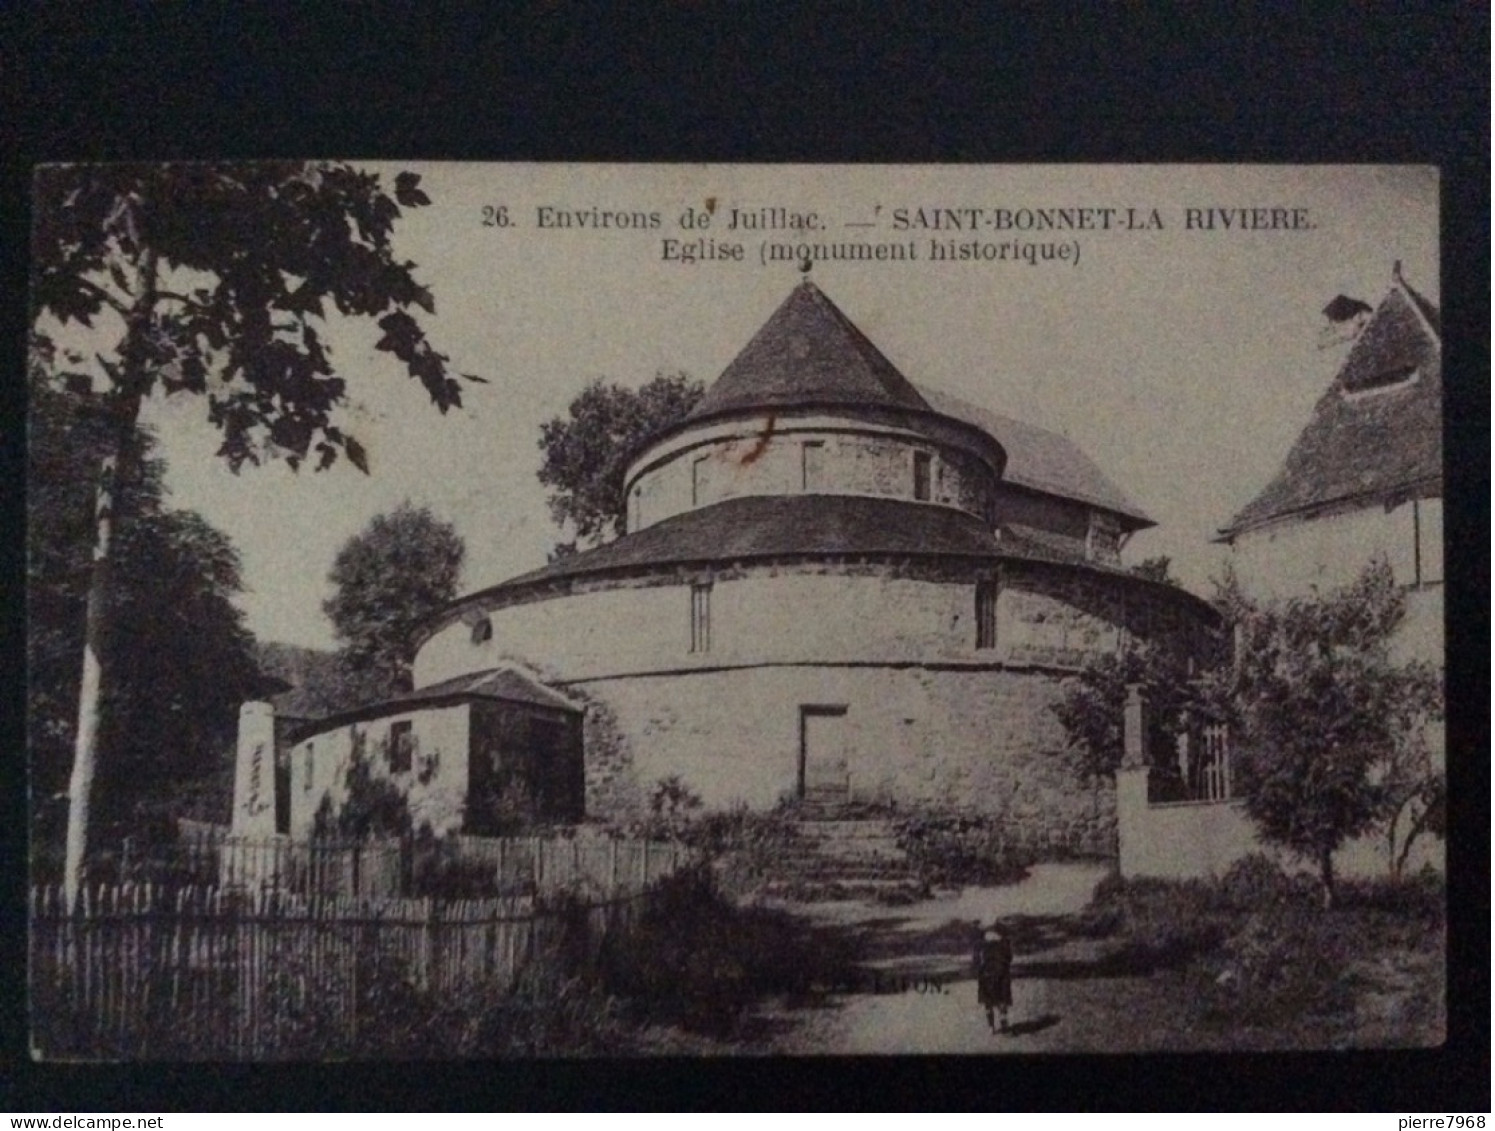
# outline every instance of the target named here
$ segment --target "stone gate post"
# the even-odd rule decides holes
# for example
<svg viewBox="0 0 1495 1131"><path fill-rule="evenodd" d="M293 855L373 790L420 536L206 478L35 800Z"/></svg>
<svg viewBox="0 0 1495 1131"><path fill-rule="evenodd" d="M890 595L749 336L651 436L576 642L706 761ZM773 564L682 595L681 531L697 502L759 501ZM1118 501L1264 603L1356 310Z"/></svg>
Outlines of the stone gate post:
<svg viewBox="0 0 1495 1131"><path fill-rule="evenodd" d="M1146 704L1140 683L1127 686L1127 697L1123 712L1123 760L1116 774L1117 830L1118 836L1118 868L1123 879L1136 874L1136 866L1146 853L1149 770L1146 749Z"/></svg>

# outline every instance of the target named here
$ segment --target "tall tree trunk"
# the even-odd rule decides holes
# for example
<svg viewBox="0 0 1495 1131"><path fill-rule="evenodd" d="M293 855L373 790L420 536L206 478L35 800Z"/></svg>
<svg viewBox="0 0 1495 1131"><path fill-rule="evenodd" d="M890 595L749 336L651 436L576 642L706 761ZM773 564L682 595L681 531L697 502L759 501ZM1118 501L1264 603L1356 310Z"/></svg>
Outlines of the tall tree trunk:
<svg viewBox="0 0 1495 1131"><path fill-rule="evenodd" d="M139 413L140 398L134 396L121 405L112 444L101 465L95 505L94 544L86 603L84 652L73 763L69 786L69 807L63 889L69 907L75 906L82 884L87 847L92 787L96 769L98 736L102 719L103 657L111 583L113 549L123 477L122 469Z"/></svg>
<svg viewBox="0 0 1495 1131"><path fill-rule="evenodd" d="M148 343L156 296L156 254L148 249L141 256L137 271L138 289L128 316L117 368L110 372L115 387L109 394L113 432L110 446L102 461L95 502L94 544L85 614L85 639L74 756L69 785L69 808L63 881L64 895L69 908L76 906L84 878L92 788L96 770L98 738L102 719L103 649L106 633L113 549L126 462L132 452L141 403L152 374Z"/></svg>

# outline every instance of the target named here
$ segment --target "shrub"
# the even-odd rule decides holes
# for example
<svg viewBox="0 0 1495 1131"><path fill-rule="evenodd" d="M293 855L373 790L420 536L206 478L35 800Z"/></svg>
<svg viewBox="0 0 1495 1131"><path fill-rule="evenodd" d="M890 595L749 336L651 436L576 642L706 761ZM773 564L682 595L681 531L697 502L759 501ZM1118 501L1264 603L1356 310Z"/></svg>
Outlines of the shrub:
<svg viewBox="0 0 1495 1131"><path fill-rule="evenodd" d="M1288 874L1277 861L1262 853L1255 853L1236 861L1221 879L1218 886L1221 902L1228 907L1244 910L1310 902L1316 897L1316 886L1311 879L1301 874Z"/></svg>
<svg viewBox="0 0 1495 1131"><path fill-rule="evenodd" d="M648 801L648 816L644 823L647 839L679 839L695 813L702 808L701 798L677 775L671 775L657 781Z"/></svg>
<svg viewBox="0 0 1495 1131"><path fill-rule="evenodd" d="M390 779L372 774L366 733L355 726L351 732L352 747L345 777L345 795L341 805L334 805L329 794L324 794L314 815L313 836L318 838L369 839L406 836L412 832L412 820L406 796Z"/></svg>
<svg viewBox="0 0 1495 1131"><path fill-rule="evenodd" d="M687 802L681 809L667 809L663 804L659 812L620 831L626 837L654 840L675 840L692 849L715 870L718 882L730 891L743 891L771 873L773 866L802 842L793 816L785 810L758 811L741 804L730 809L699 812Z"/></svg>
<svg viewBox="0 0 1495 1131"><path fill-rule="evenodd" d="M813 995L818 989L847 984L853 956L845 946L815 935L808 925L787 913L751 905L739 907L717 892L709 867L689 868L661 882L634 929L604 948L600 961L603 989L626 1000L637 1018L678 1023L690 1029L719 1036L736 1035L753 1002L768 994Z"/></svg>
<svg viewBox="0 0 1495 1131"><path fill-rule="evenodd" d="M411 843L410 873L412 896L446 899L474 899L492 897L501 894L497 880L496 868L492 863L463 856L454 837L435 838L426 825Z"/></svg>
<svg viewBox="0 0 1495 1131"><path fill-rule="evenodd" d="M1120 935L1125 943L1116 958L1119 963L1142 970L1179 965L1217 945L1226 936L1229 919L1228 913L1222 913L1222 902L1216 885L1203 881L1168 881L1145 879L1102 884L1081 918L1081 933L1097 936Z"/></svg>
<svg viewBox="0 0 1495 1131"><path fill-rule="evenodd" d="M1363 944L1352 927L1340 918L1323 916L1311 904L1295 908L1277 908L1253 913L1191 972L1194 1005L1205 1020L1216 1023L1279 1026L1338 1012L1350 1006L1352 990L1344 975Z"/></svg>
<svg viewBox="0 0 1495 1131"><path fill-rule="evenodd" d="M1442 924L1446 916L1446 890L1444 878L1429 866L1415 875L1398 879L1352 880L1343 882L1341 887L1342 901L1345 907L1389 912L1405 918L1428 924Z"/></svg>
<svg viewBox="0 0 1495 1131"><path fill-rule="evenodd" d="M1002 817L976 813L945 812L909 816L894 822L897 843L917 869L923 881L930 885L998 884L1016 883L1025 877L1033 861L1031 853L1008 842Z"/></svg>
<svg viewBox="0 0 1495 1131"><path fill-rule="evenodd" d="M623 1019L621 1005L590 980L569 973L555 963L541 960L527 967L512 993L485 993L468 1009L462 1012L448 1039L454 1056L543 1056L617 1055L635 1051L636 1031Z"/></svg>

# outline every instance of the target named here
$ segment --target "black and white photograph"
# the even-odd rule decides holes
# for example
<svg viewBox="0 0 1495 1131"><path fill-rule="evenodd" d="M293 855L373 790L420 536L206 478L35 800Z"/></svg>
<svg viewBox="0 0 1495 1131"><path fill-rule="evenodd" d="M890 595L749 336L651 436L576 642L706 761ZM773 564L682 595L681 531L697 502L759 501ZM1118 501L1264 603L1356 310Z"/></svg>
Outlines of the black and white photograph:
<svg viewBox="0 0 1495 1131"><path fill-rule="evenodd" d="M1439 170L1421 165L788 165L393 162L331 160L44 164L33 178L26 507L29 1046L39 1062L1315 1052L1438 1048L1447 1034L1444 489Z"/></svg>

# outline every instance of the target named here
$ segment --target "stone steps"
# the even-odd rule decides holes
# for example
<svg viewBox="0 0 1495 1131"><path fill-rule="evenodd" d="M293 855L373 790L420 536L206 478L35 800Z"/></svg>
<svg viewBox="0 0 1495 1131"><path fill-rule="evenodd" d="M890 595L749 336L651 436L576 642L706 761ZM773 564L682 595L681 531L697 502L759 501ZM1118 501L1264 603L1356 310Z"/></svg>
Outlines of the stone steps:
<svg viewBox="0 0 1495 1131"><path fill-rule="evenodd" d="M857 817L838 819L816 815L797 821L798 844L776 859L773 874L763 882L759 894L791 900L874 898L914 898L922 888L920 877L898 844L893 822L885 818Z"/></svg>

